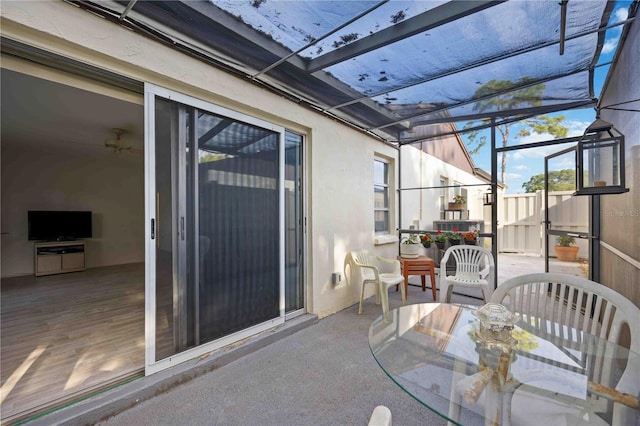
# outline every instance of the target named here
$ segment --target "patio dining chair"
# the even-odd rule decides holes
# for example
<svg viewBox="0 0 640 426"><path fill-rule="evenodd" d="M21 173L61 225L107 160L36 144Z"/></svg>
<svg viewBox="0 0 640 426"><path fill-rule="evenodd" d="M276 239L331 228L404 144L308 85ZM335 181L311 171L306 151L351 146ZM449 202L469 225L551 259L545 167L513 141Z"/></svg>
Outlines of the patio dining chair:
<svg viewBox="0 0 640 426"><path fill-rule="evenodd" d="M483 247L468 245L455 245L448 248L445 252L440 262L439 276L440 302L450 303L452 291L454 286L460 286L481 289L485 303L487 303L493 292L495 275L495 263L491 252ZM448 263L451 257L455 262L455 272L448 271Z"/></svg>
<svg viewBox="0 0 640 426"><path fill-rule="evenodd" d="M614 343L619 343L620 334L625 325L629 328L631 338L630 350L636 354L640 353L640 308L617 292L603 285L578 276L556 273L535 273L515 277L506 281L495 290L491 298L491 302L505 305L513 312L520 314L521 320L517 325L525 330L535 326L537 335L543 335L545 339L564 348L583 345L581 331ZM640 361L635 357L631 356L617 381L605 351L584 359L585 367L595 372L592 380L601 383L612 383L616 391L637 397L640 393ZM611 425L634 424L639 420L638 410L615 402ZM610 402L596 395L591 395L588 400L595 413L600 412L599 407Z"/></svg>
<svg viewBox="0 0 640 426"><path fill-rule="evenodd" d="M358 314L362 314L365 288L367 284L374 284L376 293L376 304L382 303L383 314L387 313L389 309L388 294L388 289L404 282L404 277L401 273L400 262L396 259L388 259L373 255L365 250L355 250L350 252L345 259L344 274L349 286L349 276L359 271L361 279L360 297ZM401 285L402 302L406 304L406 291L404 285ZM385 268L391 269L391 272L383 272Z"/></svg>

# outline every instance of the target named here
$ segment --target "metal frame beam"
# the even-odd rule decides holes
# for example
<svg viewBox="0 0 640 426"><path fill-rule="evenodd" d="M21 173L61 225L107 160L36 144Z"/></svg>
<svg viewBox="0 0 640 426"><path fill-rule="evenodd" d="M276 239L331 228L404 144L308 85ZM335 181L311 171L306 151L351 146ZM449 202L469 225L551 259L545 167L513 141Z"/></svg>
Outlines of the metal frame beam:
<svg viewBox="0 0 640 426"><path fill-rule="evenodd" d="M492 63L539 50L560 43L556 40L546 42L523 48L510 52L479 60L457 68L426 78L418 80L409 84L402 85L371 94L331 107L331 110L341 108L358 102L364 99L372 98L419 85L425 83L473 69ZM631 18L602 28L576 33L565 39L567 41L597 33L603 33L608 30L631 22L635 19ZM596 66L603 66L601 64Z"/></svg>
<svg viewBox="0 0 640 426"><path fill-rule="evenodd" d="M559 79L584 72L588 72L590 69L580 69L574 71L544 78L530 81L526 84L491 93L487 95L457 103L438 108L428 112L413 116L404 118L395 122L391 122L377 127L374 129L381 129L403 121L410 121L439 112L444 112L457 107L471 104L483 100L490 99L494 97L506 94L526 88L534 86L538 84ZM478 118L507 117L514 114L507 114L512 111L519 111L517 110L508 110L497 113L487 113L477 114ZM470 119L471 115L460 117L453 120L447 115L448 121L434 121L437 122L447 122L464 121Z"/></svg>
<svg viewBox="0 0 640 426"><path fill-rule="evenodd" d="M307 72L314 73L332 65L345 61L354 57L385 46L450 22L504 2L506 0L480 1L453 0L435 8L356 41L350 43L345 46L311 60L307 68Z"/></svg>
<svg viewBox="0 0 640 426"><path fill-rule="evenodd" d="M538 107L531 107L506 111L498 111L490 113L481 113L455 117L455 121L469 121L495 118L519 116L533 116L557 111L580 108L595 104L596 100L589 100L585 101L578 101L567 103L557 104ZM415 126L449 123L452 121L452 116L429 120L419 121L411 121L411 127L417 127ZM488 123L485 127L489 127Z"/></svg>
<svg viewBox="0 0 640 426"><path fill-rule="evenodd" d="M122 25L145 32L183 51L192 50L201 57L220 64L227 69L292 98L293 100L323 112L386 141L394 141L398 131L417 125L425 125L468 120L506 117L515 114L540 113L587 106L596 100L585 100L540 108L514 110L505 115L504 111L456 117L446 114L454 107L469 104L480 100L473 99L410 117L401 117L398 113L373 99L371 94L366 96L328 73L319 71L323 68L385 46L481 11L504 2L504 0L480 0L473 2L462 0L452 0L421 14L405 20L312 60L305 59L259 30L255 29L208 1L178 1L161 13L162 7L151 8L150 3L135 0L98 2L87 0L67 0L76 5L84 5L87 9L103 15L117 11L113 16ZM521 49L515 52L504 53L465 65L460 69L447 71L404 86L409 87L472 68L558 43L554 40ZM606 29L620 25L627 29L635 14L625 21L607 26L608 11L603 16L598 28L570 35L568 40L596 32L602 37ZM201 23L201 31L189 32L190 23L170 19L174 14L186 14L188 9L199 15L192 21ZM578 72L592 72L593 67L541 79L532 84L558 79ZM379 0L358 15L365 16L388 0ZM345 27L350 20L323 35L321 40ZM444 117L428 120L418 120L441 111ZM242 46L240 54L235 50L238 45ZM515 91L527 85L511 88ZM137 26L136 19L144 24ZM399 88L388 88L391 92ZM315 45L316 41L307 44Z"/></svg>

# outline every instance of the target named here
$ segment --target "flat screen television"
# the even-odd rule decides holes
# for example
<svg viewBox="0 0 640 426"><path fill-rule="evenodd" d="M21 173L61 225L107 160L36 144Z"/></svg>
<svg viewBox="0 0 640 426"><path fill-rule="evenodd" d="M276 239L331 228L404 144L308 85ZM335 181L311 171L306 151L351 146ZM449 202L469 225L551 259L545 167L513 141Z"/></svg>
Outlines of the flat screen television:
<svg viewBox="0 0 640 426"><path fill-rule="evenodd" d="M91 211L28 211L28 240L35 240L58 241L67 240L71 240L92 237L92 216Z"/></svg>

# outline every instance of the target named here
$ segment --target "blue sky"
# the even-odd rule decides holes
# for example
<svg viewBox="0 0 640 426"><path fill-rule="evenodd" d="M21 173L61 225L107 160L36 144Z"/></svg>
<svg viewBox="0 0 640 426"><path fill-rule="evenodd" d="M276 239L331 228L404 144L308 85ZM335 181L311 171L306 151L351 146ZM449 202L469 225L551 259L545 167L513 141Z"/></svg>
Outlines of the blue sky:
<svg viewBox="0 0 640 426"><path fill-rule="evenodd" d="M525 193L522 184L528 181L530 176L544 172L544 157L570 146L565 144L525 150L514 151L508 152L506 175L507 193ZM595 120L595 110L591 108L577 110L565 111L548 115L555 116L563 115L565 119L564 125L569 129L568 137L582 135L587 126ZM611 61L616 49L622 26L608 30L600 58L599 63L605 63ZM472 156L475 165L489 172L491 171L490 147L488 143L482 148L480 153ZM533 133L529 136L516 139L510 138L509 146L554 139L553 135L545 134L540 135ZM599 97L609 67L605 66L595 70L594 87L596 97ZM616 22L626 19L630 2L619 2L612 15L611 22ZM575 168L571 156L567 155L557 159L550 165L554 168ZM516 135L520 128L516 123L511 128L510 135ZM498 146L501 146L501 138L498 132ZM490 134L488 130L484 133L490 141ZM500 155L498 161L498 174L500 174ZM463 141L467 142L467 136L462 134ZM465 123L458 123L458 128L462 128Z"/></svg>

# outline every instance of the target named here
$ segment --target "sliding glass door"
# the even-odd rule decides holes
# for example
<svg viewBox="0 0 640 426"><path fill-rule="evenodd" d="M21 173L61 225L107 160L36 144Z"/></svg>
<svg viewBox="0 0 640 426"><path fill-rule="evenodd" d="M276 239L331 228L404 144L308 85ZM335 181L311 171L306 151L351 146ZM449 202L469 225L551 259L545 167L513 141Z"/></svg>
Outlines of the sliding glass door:
<svg viewBox="0 0 640 426"><path fill-rule="evenodd" d="M148 186L147 210L149 222L148 238L147 325L147 371L159 369L203 353L284 321L285 308L292 309L285 299L285 262L285 231L285 182L284 129L204 102L148 85L146 98L148 142L147 156ZM291 256L294 266L301 266L297 246ZM300 307L298 298L292 306ZM299 241L299 229L295 229L296 237Z"/></svg>

